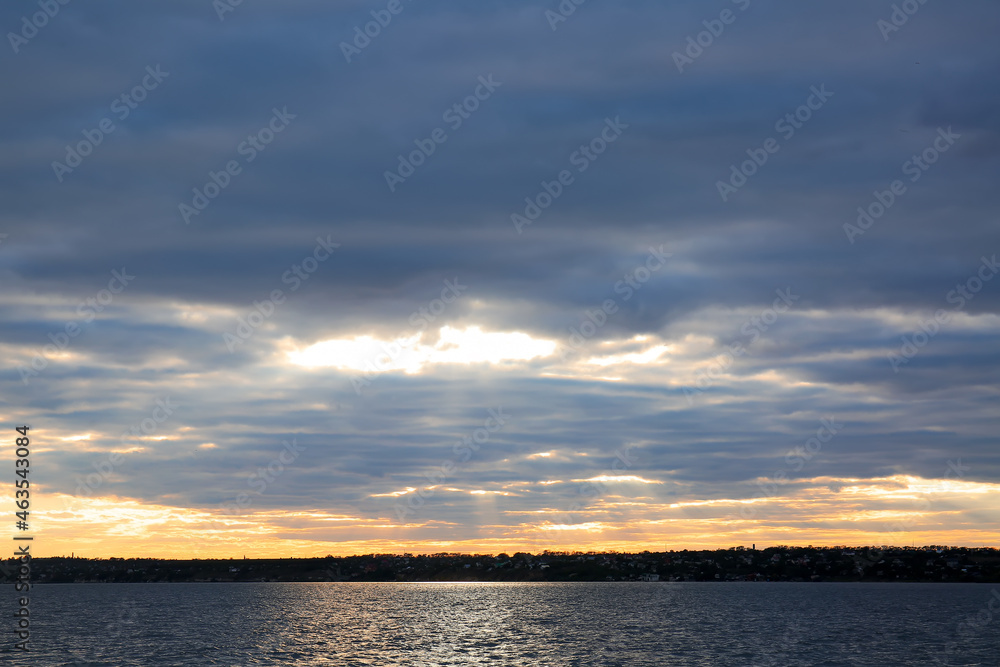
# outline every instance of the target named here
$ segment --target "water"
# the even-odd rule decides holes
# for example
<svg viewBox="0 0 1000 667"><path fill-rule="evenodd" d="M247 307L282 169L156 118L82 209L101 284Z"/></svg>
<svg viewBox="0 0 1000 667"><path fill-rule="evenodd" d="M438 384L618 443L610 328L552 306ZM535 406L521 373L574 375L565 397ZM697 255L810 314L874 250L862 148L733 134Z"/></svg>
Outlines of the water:
<svg viewBox="0 0 1000 667"><path fill-rule="evenodd" d="M481 584L313 583L222 584L76 584L35 586L31 598L31 660L19 664L128 666L195 665L560 665L837 666L860 665L934 665L950 641L959 643L946 665L1000 665L1000 597L990 612L991 585L966 584L519 583ZM959 623L971 618L982 627L959 629Z"/></svg>

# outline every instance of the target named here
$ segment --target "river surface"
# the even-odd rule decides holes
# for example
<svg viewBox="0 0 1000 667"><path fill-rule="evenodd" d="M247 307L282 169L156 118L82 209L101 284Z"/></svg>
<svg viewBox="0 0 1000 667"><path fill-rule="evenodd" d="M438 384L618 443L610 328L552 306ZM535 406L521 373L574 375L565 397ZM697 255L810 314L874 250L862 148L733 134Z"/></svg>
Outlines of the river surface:
<svg viewBox="0 0 1000 667"><path fill-rule="evenodd" d="M358 665L385 666L488 665L721 666L1000 665L1000 586L963 584L790 583L311 583L75 584L35 586L31 592L31 657L12 664L129 666L206 665Z"/></svg>

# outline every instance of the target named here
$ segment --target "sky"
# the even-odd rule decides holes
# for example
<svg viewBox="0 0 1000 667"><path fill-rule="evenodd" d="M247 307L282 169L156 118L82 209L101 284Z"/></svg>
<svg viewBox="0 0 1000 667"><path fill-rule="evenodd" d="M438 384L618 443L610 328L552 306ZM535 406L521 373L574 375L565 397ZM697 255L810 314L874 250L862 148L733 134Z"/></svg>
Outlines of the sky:
<svg viewBox="0 0 1000 667"><path fill-rule="evenodd" d="M2 6L0 165L0 411L12 499L16 426L30 426L30 528L35 556L255 557L398 553L693 549L756 545L999 545L1000 450L997 446L1000 301L997 175L1000 167L999 6L991 0L808 3L771 1L427 0L176 0L166 3L40 1Z"/></svg>

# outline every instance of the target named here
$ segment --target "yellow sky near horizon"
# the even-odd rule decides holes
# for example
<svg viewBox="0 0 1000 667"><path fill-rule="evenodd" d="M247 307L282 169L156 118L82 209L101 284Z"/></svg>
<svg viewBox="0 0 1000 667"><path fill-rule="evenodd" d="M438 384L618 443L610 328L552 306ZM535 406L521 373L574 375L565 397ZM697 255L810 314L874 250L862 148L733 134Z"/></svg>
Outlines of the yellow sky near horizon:
<svg viewBox="0 0 1000 667"><path fill-rule="evenodd" d="M822 476L782 490L783 495L746 500L724 498L663 503L622 482L609 484L609 491L572 515L573 523L559 523L567 515L562 508L522 511L496 509L496 496L482 496L482 512L475 530L441 520L429 511L402 520L323 511L248 511L244 515L143 503L132 499L38 494L33 498L32 551L36 557L75 555L79 557L218 558L317 557L380 553L480 553L560 551L652 551L725 548L756 543L759 548L774 545L911 545L1000 546L1000 536L985 526L996 525L1000 509L1000 485L959 480L947 481L896 476L870 480L836 480Z"/></svg>

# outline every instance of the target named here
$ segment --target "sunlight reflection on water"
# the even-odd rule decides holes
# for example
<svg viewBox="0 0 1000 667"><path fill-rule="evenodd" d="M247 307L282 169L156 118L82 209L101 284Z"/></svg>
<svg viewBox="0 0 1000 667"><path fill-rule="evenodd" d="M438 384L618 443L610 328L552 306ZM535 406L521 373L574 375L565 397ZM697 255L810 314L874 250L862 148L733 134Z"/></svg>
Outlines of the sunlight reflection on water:
<svg viewBox="0 0 1000 667"><path fill-rule="evenodd" d="M976 634L959 630L959 623L985 609L990 597L990 585L946 584L842 584L582 583L395 584L391 583L77 584L35 586L32 602L32 665L435 665L884 665L933 664L949 642L959 642L950 665L996 665L1000 641L1000 615Z"/></svg>

